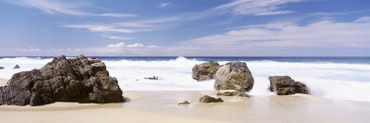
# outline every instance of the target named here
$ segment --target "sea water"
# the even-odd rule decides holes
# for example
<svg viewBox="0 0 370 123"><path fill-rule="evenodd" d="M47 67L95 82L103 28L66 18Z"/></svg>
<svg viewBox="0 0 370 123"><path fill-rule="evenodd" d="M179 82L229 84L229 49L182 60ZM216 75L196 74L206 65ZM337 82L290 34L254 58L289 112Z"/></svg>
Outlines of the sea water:
<svg viewBox="0 0 370 123"><path fill-rule="evenodd" d="M104 61L110 74L109 75L117 78L120 86L123 91L141 90L163 91L180 90L206 90L210 91L214 90L214 80L203 81L199 82L192 79L192 66L211 60L224 64L231 61L241 61L246 62L254 78L254 88L248 93L252 95L275 95L268 90L269 84L268 77L278 75L289 75L295 80L305 83L309 88L312 95L331 98L365 101L370 101L370 57L96 57ZM9 79L17 72L30 70L40 68L52 60L52 57L0 57L0 66L6 67L0 71L0 78ZM143 78L154 76L158 76L160 80L148 80ZM19 69L12 69L17 64L22 68Z"/></svg>

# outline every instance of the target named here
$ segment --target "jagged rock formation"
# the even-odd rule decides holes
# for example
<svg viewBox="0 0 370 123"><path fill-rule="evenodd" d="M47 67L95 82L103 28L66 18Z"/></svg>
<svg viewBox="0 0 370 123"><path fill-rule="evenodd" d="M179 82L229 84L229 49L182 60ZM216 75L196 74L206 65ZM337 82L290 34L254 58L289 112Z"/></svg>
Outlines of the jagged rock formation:
<svg viewBox="0 0 370 123"><path fill-rule="evenodd" d="M217 71L220 66L219 65L217 62L210 61L205 63L195 65L192 69L192 75L193 79L200 81L209 80L209 79L213 79L215 74L216 74Z"/></svg>
<svg viewBox="0 0 370 123"><path fill-rule="evenodd" d="M230 62L220 67L217 71L215 75L216 82L215 82L214 86L216 90L234 90L242 92L248 91L252 89L254 82L252 75L245 62Z"/></svg>
<svg viewBox="0 0 370 123"><path fill-rule="evenodd" d="M309 94L308 87L307 89L306 85L300 82L296 82L288 76L271 76L269 77L270 83L270 91L278 93L276 94L279 95L289 95L297 93Z"/></svg>
<svg viewBox="0 0 370 123"><path fill-rule="evenodd" d="M33 106L53 103L57 101L66 102L93 103L101 103L124 102L121 90L116 79L112 77L110 77L105 65L101 60L95 59L89 59L82 55L73 59L67 59L63 56L55 58L40 69L34 69L34 70L17 73L10 79L6 86L0 87L0 105L27 105L29 104Z"/></svg>

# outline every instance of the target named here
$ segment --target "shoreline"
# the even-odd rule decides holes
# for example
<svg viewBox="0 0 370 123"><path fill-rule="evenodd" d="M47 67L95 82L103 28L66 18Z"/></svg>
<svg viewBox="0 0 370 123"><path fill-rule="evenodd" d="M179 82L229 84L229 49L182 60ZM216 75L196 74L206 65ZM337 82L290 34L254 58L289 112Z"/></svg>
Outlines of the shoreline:
<svg viewBox="0 0 370 123"><path fill-rule="evenodd" d="M124 91L123 95L130 99L125 103L96 104L92 103L83 104L75 103L59 102L42 106L12 106L6 105L0 106L0 121L11 122L77 122L84 121L94 122L101 121L118 122L149 122L155 120L159 122L173 122L177 121L190 122L294 122L364 122L370 119L367 115L370 113L370 102L365 102L349 101L337 99L329 99L308 95L298 94L287 96L253 96L249 98L239 97L233 97L219 96L225 101L222 103L204 104L199 102L199 98L205 94L216 97L216 91ZM191 104L187 105L177 105L178 101L188 100ZM80 118L84 117L87 119L79 119L75 120L76 115Z"/></svg>
<svg viewBox="0 0 370 123"><path fill-rule="evenodd" d="M0 122L29 122L33 123L46 122L135 122L150 122L154 121L159 122L199 122L203 123L208 122L234 122L238 123L249 122L367 122L370 118L366 115L370 113L370 102L362 101L354 101L338 99L326 98L316 96L301 94L297 94L285 96L271 95L251 95L251 98L240 97L216 96L217 91L127 91L123 90L123 95L128 101L124 103L110 103L106 104L84 103L83 104L72 102L58 102L41 106L28 106L0 105ZM199 98L204 95L209 95L215 97L220 97L225 101L221 103L204 104L199 102ZM191 103L188 105L178 105L178 102L187 100ZM0 78L0 84L6 84L6 80Z"/></svg>

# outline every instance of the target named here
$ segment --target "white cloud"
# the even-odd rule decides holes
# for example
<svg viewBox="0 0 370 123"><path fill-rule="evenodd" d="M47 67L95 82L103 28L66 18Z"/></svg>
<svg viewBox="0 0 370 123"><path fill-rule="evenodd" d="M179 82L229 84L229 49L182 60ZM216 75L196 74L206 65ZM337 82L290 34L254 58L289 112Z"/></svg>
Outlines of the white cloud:
<svg viewBox="0 0 370 123"><path fill-rule="evenodd" d="M139 43L136 43L132 44L126 46L132 48L139 47L143 47L144 45Z"/></svg>
<svg viewBox="0 0 370 123"><path fill-rule="evenodd" d="M110 35L104 35L101 37L104 37L115 40L128 40L135 39L137 38L131 37L118 36Z"/></svg>
<svg viewBox="0 0 370 123"><path fill-rule="evenodd" d="M18 51L25 52L38 52L43 51L39 48L30 47L28 48L19 48Z"/></svg>
<svg viewBox="0 0 370 123"><path fill-rule="evenodd" d="M79 24L81 25L75 24L77 25L64 25L60 27L71 28L73 28L86 29L93 32L110 32L127 33L131 33L136 32L139 30L124 28L112 25L96 24Z"/></svg>
<svg viewBox="0 0 370 123"><path fill-rule="evenodd" d="M271 15L286 14L291 13L294 11L286 10L281 10L282 6L283 5L287 3L298 2L303 0L236 0L233 2L229 3L213 8L213 11L220 12L230 12L236 15L252 15L256 16L265 15Z"/></svg>
<svg viewBox="0 0 370 123"><path fill-rule="evenodd" d="M19 1L11 0L7 0L7 2L26 7L35 8L39 9L44 12L48 14L63 14L79 16L93 16L112 17L137 17L137 15L132 14L112 13L104 13L102 14L90 13L83 10L85 8L91 7L92 6L88 3L76 2L68 2L57 0L17 0Z"/></svg>
<svg viewBox="0 0 370 123"><path fill-rule="evenodd" d="M171 4L168 2L163 2L165 3L160 3L158 6L158 8L163 8L169 6Z"/></svg>
<svg viewBox="0 0 370 123"><path fill-rule="evenodd" d="M247 26L243 29L232 30L225 33L207 36L190 40L182 43L183 45L199 47L212 49L213 48L236 49L242 48L246 49L251 48L253 49L258 48L283 48L281 47L290 48L331 48L335 47L350 48L359 48L370 47L370 21L367 21L367 17L364 17L357 20L349 22L321 21L302 26L293 23L289 24L285 23L273 23L262 25L251 25Z"/></svg>
<svg viewBox="0 0 370 123"><path fill-rule="evenodd" d="M111 48L121 48L125 46L125 43L121 42L114 44L108 44L108 46L106 47Z"/></svg>
<svg viewBox="0 0 370 123"><path fill-rule="evenodd" d="M112 44L108 44L108 46L106 47L111 48L125 48L123 47L131 48L144 47L144 45L140 43L128 44L127 45L123 42L118 42L120 43ZM152 48L155 48L151 46L149 46Z"/></svg>

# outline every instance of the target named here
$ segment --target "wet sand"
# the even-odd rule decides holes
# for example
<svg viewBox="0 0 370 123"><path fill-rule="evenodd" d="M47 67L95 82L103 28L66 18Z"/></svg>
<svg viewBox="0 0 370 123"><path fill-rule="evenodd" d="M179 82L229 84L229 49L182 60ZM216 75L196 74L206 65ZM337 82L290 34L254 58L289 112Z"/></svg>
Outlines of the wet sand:
<svg viewBox="0 0 370 123"><path fill-rule="evenodd" d="M370 103L366 102L350 101L344 100L323 98L314 96L297 94L289 96L253 96L249 98L239 97L230 97L220 96L224 101L223 103L205 104L198 102L199 98L205 94L216 96L216 91L124 91L123 93L126 98L128 98L126 103L103 104L90 104L64 103L60 102L48 105L32 107L30 106L10 106L6 105L0 106L0 122L58 122L200 122L204 123L211 122L300 122L366 122L370 120L368 116L370 113ZM192 104L186 105L177 105L178 101L188 100Z"/></svg>

